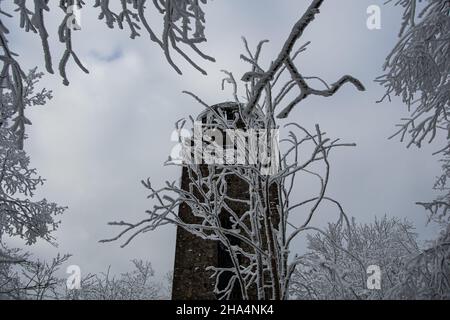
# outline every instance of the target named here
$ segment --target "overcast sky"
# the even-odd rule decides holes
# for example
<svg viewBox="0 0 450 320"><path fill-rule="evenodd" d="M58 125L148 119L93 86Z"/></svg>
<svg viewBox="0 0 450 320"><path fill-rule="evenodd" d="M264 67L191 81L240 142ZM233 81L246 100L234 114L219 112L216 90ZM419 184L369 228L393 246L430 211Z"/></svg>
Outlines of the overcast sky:
<svg viewBox="0 0 450 320"><path fill-rule="evenodd" d="M152 205L140 181L149 177L155 185L180 178L180 169L162 166L174 145L170 138L176 120L202 112L202 107L180 91L187 90L194 92L210 105L230 100L230 91L221 92L221 69L232 71L239 79L248 66L238 58L243 50L241 36L246 36L252 46L262 39L271 40L263 52L263 60L266 66L277 54L293 25L303 13L310 0L213 0L206 7L208 41L202 48L217 59L216 63L198 62L209 72L206 77L179 61L185 75L180 76L168 65L161 51L146 37L130 41L127 32L109 29L97 19L98 11L88 7L82 13L82 30L74 34L74 46L91 74L85 75L71 63L68 69L70 87L64 87L57 75L45 77L41 84L54 91L54 99L45 106L30 112L33 126L28 129L29 137L25 145L33 164L47 181L37 195L69 207L57 232L58 249L42 242L30 250L40 257L52 257L58 252L74 254L69 264L78 264L84 273L103 271L111 264L114 272L126 271L134 257L151 261L159 277L172 269L175 244L175 227L166 227L139 237L125 249L120 249L121 242L100 245L98 241L115 235L118 230L106 225L113 220L138 221ZM434 229L425 227L427 215L413 203L432 199L435 195L431 189L439 170L437 159L431 156L433 148L427 147L420 151L408 149L397 140L388 140L400 118L407 115L406 107L397 99L390 103L375 104L384 92L373 80L381 74L384 59L395 43L400 24L400 11L383 5L384 0L329 0L324 3L322 12L310 26L300 43L312 41L307 52L298 59L297 66L306 75L316 75L332 83L346 73L361 79L368 89L364 94L348 86L331 98L312 97L296 107L289 118L312 130L317 122L330 136L357 143L356 148L338 150L332 157L332 171L329 194L340 201L348 214L362 222L373 221L375 216L395 216L413 221L423 239L432 237ZM11 45L20 55L21 65L31 68L37 64L43 70L43 61L39 38L19 32L12 32ZM371 31L366 28L367 6L378 3L382 8L382 29ZM63 49L57 41L56 25L61 19L56 6L48 20L55 64ZM317 217L316 223L323 224L332 219L331 212L326 211ZM11 29L17 28L18 20L6 22ZM298 243L299 250L304 246Z"/></svg>

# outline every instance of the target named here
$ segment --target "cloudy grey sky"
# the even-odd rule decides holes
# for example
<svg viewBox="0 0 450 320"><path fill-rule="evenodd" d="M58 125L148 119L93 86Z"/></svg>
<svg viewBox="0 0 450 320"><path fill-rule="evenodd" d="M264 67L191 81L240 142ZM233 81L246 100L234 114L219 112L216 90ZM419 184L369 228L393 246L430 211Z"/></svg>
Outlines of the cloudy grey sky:
<svg viewBox="0 0 450 320"><path fill-rule="evenodd" d="M175 227L166 227L138 238L124 250L119 248L120 243L99 244L98 240L115 235L117 230L106 225L108 221L121 220L137 221L151 205L139 180L150 177L155 185L180 178L180 169L163 167L173 145L170 138L175 120L199 113L202 107L180 91L191 90L211 104L230 100L230 92L220 90L221 69L232 71L239 79L248 66L238 58L242 50L241 36L246 36L252 46L262 39L271 40L262 54L265 66L274 58L293 25L311 1L304 0L213 0L207 7L207 43L202 48L217 59L216 63L200 62L210 74L206 77L179 61L185 75L179 76L167 64L160 50L145 37L132 41L126 32L112 31L97 20L97 11L89 7L82 12L82 30L74 35L74 45L91 74L86 75L71 64L68 71L71 85L65 88L58 76L46 76L42 84L54 91L54 99L44 108L38 108L31 113L33 123L26 146L33 164L48 181L38 195L69 207L57 232L58 249L41 242L31 250L39 257L51 257L58 252L74 254L70 263L80 265L83 272L99 272L112 265L115 272L126 271L132 258L141 258L151 261L159 277L172 269L175 243ZM400 11L383 5L384 0L326 0L322 12L305 33L302 42L313 41L307 52L300 57L297 64L306 75L316 75L332 82L344 74L355 75L367 86L367 92L362 93L349 86L330 99L311 97L296 108L289 119L312 129L317 122L330 136L357 143L357 148L339 150L332 157L332 172L329 194L341 202L348 213L362 222L373 220L375 216L395 216L412 220L423 238L431 237L434 229L425 227L426 214L415 205L415 201L432 199L434 195L431 188L439 170L437 159L431 156L433 148L427 147L420 151L407 149L397 140L387 140L400 118L407 115L406 107L396 100L391 103L375 104L384 92L373 80L380 74L384 58L395 43L400 23ZM11 46L21 54L20 61L29 68L43 65L39 38L13 31ZM366 8L373 3L382 6L382 30L369 31L366 26ZM54 9L48 21L55 62L60 57L63 47L57 42L56 25L61 18ZM332 214L326 210L315 221L321 225L332 218ZM13 30L18 24L17 19L6 22Z"/></svg>

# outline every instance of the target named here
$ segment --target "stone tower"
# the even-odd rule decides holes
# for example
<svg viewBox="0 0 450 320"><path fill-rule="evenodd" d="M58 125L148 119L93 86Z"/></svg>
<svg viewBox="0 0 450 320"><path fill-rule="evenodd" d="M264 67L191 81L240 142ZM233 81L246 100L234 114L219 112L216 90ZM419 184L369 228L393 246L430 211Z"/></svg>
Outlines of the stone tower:
<svg viewBox="0 0 450 320"><path fill-rule="evenodd" d="M211 278L212 273L205 270L207 266L224 267L232 267L232 263L228 254L220 242L201 239L201 238L194 235L179 227L177 230L173 282L172 289L172 299L177 300L213 300L217 298L213 292L215 283L215 279ZM249 199L249 188L248 184L236 176L227 176L227 185L230 186L227 190L230 197L240 199ZM225 112L227 118L231 121L239 114L239 106L235 103L224 103L210 107L216 111ZM179 208L179 217L184 221L190 223L198 223L198 218L194 217L188 205L183 203ZM228 204L237 215L242 215L249 209L241 203L230 203ZM209 109L200 114L197 120L203 123L210 123L212 117L214 117L212 110ZM181 187L184 191L189 189L189 177L187 168L183 168L181 182ZM241 298L239 288L235 286L231 298L237 300ZM223 275L219 280L219 287L228 283L227 275ZM207 176L207 165L200 165L200 170L204 176ZM250 291L250 299L256 299L256 292ZM275 200L278 194L276 188L271 191ZM225 218L222 225L227 223Z"/></svg>

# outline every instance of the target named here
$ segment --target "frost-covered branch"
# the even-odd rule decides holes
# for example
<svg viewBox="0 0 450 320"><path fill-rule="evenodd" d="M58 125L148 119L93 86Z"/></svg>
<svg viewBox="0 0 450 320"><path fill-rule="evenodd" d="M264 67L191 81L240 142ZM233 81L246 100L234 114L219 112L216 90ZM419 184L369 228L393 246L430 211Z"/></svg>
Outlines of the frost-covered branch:
<svg viewBox="0 0 450 320"><path fill-rule="evenodd" d="M55 33L65 49L59 60L58 69L65 85L69 85L69 79L66 69L71 60L85 73L89 73L76 52L73 36L76 30L81 33L78 18L78 13L85 9L85 2L81 0L62 0L51 2L47 0L15 0L13 5L0 0L0 91L10 91L15 115L14 131L18 133L22 144L25 136L25 126L32 124L25 115L26 101L24 101L26 95L25 90L27 76L24 72L25 68L21 65L14 50L14 44L10 38L10 29L7 25L17 23L13 18L18 17L20 28L26 32L34 33L40 37L42 46L45 68L50 73L54 73L53 53L48 40L50 32L45 23L47 15L55 12L58 8L53 6L58 3L59 10L63 11L63 17ZM190 56L192 53L204 60L215 61L213 58L203 53L198 46L206 40L204 32L205 28L205 17L204 8L208 0L122 0L118 1L96 0L92 8L100 11L99 20L104 21L109 28L130 29L130 38L134 39L147 34L150 40L160 47L169 63L180 75L181 71L172 57L177 55L202 73L207 74ZM147 17L152 9L161 14L163 29L158 37L150 25Z"/></svg>
<svg viewBox="0 0 450 320"><path fill-rule="evenodd" d="M65 209L44 199L40 201L34 201L33 197L37 188L44 183L44 179L37 175L36 170L29 167L31 161L22 148L22 133L17 131L17 122L15 118L14 95L12 91L2 91L1 101L0 144L0 242L3 236L19 237L25 240L27 244L33 244L40 238L51 242L51 234L59 224L55 217L63 213ZM52 94L46 90L36 91L35 87L42 75L33 68L25 79L23 90L24 97L23 101L27 107L44 105Z"/></svg>
<svg viewBox="0 0 450 320"><path fill-rule="evenodd" d="M61 290L57 297L58 299L73 300L139 300L151 300L162 299L164 294L162 284L158 283L153 279L155 274L150 262L139 260L131 260L133 268L130 272L123 273L117 276L112 274L110 266L105 272L97 274L90 274L85 276L81 281L80 290Z"/></svg>

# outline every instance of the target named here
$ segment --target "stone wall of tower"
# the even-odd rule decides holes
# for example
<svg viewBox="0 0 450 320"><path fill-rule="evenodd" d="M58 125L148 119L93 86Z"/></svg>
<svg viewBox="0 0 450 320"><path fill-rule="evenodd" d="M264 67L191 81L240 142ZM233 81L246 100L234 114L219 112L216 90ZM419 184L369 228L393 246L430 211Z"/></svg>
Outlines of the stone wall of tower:
<svg viewBox="0 0 450 320"><path fill-rule="evenodd" d="M172 299L177 300L214 300L218 297L214 294L215 279L211 277L212 273L206 270L207 266L224 267L233 267L228 254L220 242L205 240L188 232L182 228L178 227L177 233L174 272L172 288ZM248 200L250 197L248 184L236 176L227 176L228 194L231 198L243 199ZM198 218L194 217L188 205L183 203L179 208L179 217L184 221L188 223L199 223ZM270 201L271 209L274 214L277 210L277 206L279 202L277 185L270 186ZM235 202L228 202L227 205L239 216L243 215L248 209L244 204ZM184 190L189 190L189 178L187 169L183 167L181 186ZM237 282L231 296L232 299L237 300L241 299L239 287ZM228 284L227 274L224 272L219 280L219 288ZM252 287L248 289L249 298L256 301L257 295L256 288ZM226 228L227 215L226 211L221 213L222 226ZM246 250L252 251L246 244L239 244ZM278 217L275 213L275 218L274 224L278 224ZM231 243L236 246L238 243L233 243L237 239L230 239ZM243 260L239 262L245 265L246 261ZM270 276L267 274L266 282Z"/></svg>
<svg viewBox="0 0 450 320"><path fill-rule="evenodd" d="M178 227L177 230L174 271L172 289L172 299L177 300L212 300L216 298L213 292L215 280L210 278L211 273L204 270L209 266L218 266L218 243L213 241L204 240L188 232L182 228ZM188 205L184 203L179 206L179 217L184 221L188 223L196 223L196 217L193 216ZM188 170L183 167L181 183L182 190L188 190L189 184Z"/></svg>
<svg viewBox="0 0 450 320"><path fill-rule="evenodd" d="M174 273L172 291L172 298L175 300L202 300L217 299L214 293L215 279L211 279L211 272L206 271L207 266L224 267L233 267L232 262L226 250L220 242L206 240L194 235L179 227L177 231ZM236 176L227 176L228 191L228 195L233 198L242 199L249 199L249 190L248 185ZM188 205L183 203L179 208L179 217L187 223L201 223L201 221L194 217ZM227 205L239 216L243 215L249 209L241 203L231 202L227 201ZM189 190L189 177L187 169L183 167L181 186L183 190ZM219 288L226 286L228 282L227 274L224 272L219 280ZM220 215L222 222L222 227L227 228L228 215L224 210ZM237 283L233 290L232 299L240 299L240 293ZM206 166L201 166L201 172L206 176L208 175ZM229 239L232 244L237 245L236 239ZM199 194L195 195L199 198Z"/></svg>

